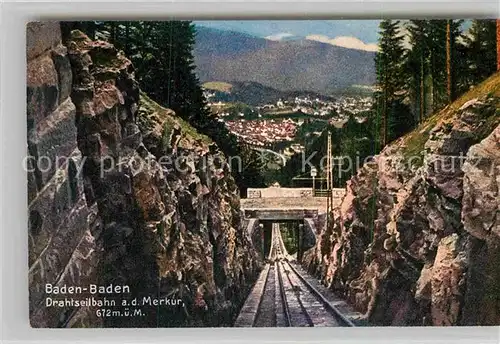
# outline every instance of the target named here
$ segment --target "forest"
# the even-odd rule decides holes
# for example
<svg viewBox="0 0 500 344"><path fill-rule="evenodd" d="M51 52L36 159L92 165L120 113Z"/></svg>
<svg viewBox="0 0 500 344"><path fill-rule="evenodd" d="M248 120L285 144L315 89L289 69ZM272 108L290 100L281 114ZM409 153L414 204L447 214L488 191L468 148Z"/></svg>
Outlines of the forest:
<svg viewBox="0 0 500 344"><path fill-rule="evenodd" d="M379 48L375 60L377 81L373 108L366 114L367 122L357 123L352 117L341 129L329 125L320 137L306 148L306 157L316 151L315 164L324 155L327 131L331 133L334 146L334 155L362 161L366 158L379 153L386 145L412 130L433 113L445 107L462 94L484 80L497 70L497 42L499 37L500 25L498 19L467 20L381 20L379 27ZM196 34L195 26L189 21L89 21L83 22L66 22L63 26L67 35L75 27L87 33L90 37L109 41L122 50L133 61L136 76L142 90L161 105L172 109L182 118L188 121L197 129L208 136L229 156L241 156L244 169L233 172L243 196L248 187L261 187L277 181L282 185L293 185L293 178L310 172L301 170L302 154L296 154L282 170L266 171L256 152L241 142L208 110L200 83L196 75L192 52ZM336 187L341 187L356 172L358 165L346 172L334 174ZM344 159L338 158L338 169L343 171Z"/></svg>
<svg viewBox="0 0 500 344"><path fill-rule="evenodd" d="M355 164L379 153L386 145L411 131L433 114L444 108L464 93L483 81L500 68L500 53L498 41L500 37L500 20L483 19L470 21L458 20L382 20L379 26L379 49L375 58L377 81L373 108L367 113L361 115L368 119L363 123L357 123L352 117L341 129L330 125L318 139L306 148L305 158L315 154L311 161L315 166L319 166L321 158L326 154L326 136L328 131L332 137L334 158L334 186L342 188L363 164ZM283 170L277 178L282 185L295 185L293 178L298 175L297 171L302 168L303 157L298 153ZM310 171L300 171L300 175L308 176ZM352 168L345 165L352 163Z"/></svg>
<svg viewBox="0 0 500 344"><path fill-rule="evenodd" d="M410 20L404 23L396 20L384 20L380 23L379 40L379 50L375 59L377 74L377 91L374 96L376 100L375 114L380 128L378 141L381 148L415 127L433 113L439 111L469 89L483 81L497 70L497 50L498 20L473 20L471 24L461 20ZM465 24L469 24L470 28L464 30Z"/></svg>

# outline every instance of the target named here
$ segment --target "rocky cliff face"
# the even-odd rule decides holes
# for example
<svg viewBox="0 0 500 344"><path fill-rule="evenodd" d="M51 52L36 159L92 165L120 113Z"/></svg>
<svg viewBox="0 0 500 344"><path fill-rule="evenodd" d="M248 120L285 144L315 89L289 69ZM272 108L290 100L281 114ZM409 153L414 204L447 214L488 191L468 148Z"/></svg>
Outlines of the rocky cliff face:
<svg viewBox="0 0 500 344"><path fill-rule="evenodd" d="M500 325L500 293L498 287L500 279L500 215L499 177L500 173L500 75L495 75L477 88L428 120L414 132L388 146L348 182L346 195L340 208L334 210L335 226L324 230L315 249L309 251L304 260L309 271L318 275L331 288L345 297L374 324L387 325Z"/></svg>
<svg viewBox="0 0 500 344"><path fill-rule="evenodd" d="M28 178L29 244L30 320L33 327L42 327L102 325L101 321L89 307L67 308L60 309L46 306L45 285L86 285L97 280L97 266L101 260L102 242L97 239L102 231L101 221L96 204L86 200L81 172L83 157L77 143L76 112L75 105L70 97L73 77L66 47L62 45L59 23L30 23L27 27L27 95L28 151L31 158L27 160Z"/></svg>
<svg viewBox="0 0 500 344"><path fill-rule="evenodd" d="M28 98L29 152L33 156L70 157L69 162L52 171L46 172L36 170L28 174L30 194L30 264L31 324L36 327L73 326L159 327L172 326L222 326L231 324L255 277L259 264L246 234L240 226L239 194L224 156L212 142L180 119L171 111L161 107L140 93L131 62L110 44L91 40L79 31L73 31L69 40L63 46L58 23L28 24ZM42 303L46 296L42 287L47 283L58 285L108 284L130 286L131 294L97 295L100 299L116 300L118 309L124 310L121 302L143 297L181 299L182 303L172 306L141 306L144 316L95 318L95 307L68 307L61 309L48 308ZM46 31L52 35L39 36Z"/></svg>

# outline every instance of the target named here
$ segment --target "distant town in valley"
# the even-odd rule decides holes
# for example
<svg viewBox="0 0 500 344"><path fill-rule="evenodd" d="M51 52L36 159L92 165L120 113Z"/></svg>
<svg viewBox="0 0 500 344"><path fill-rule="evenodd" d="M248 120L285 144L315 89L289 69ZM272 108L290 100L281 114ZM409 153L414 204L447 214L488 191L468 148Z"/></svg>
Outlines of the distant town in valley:
<svg viewBox="0 0 500 344"><path fill-rule="evenodd" d="M213 114L241 141L252 146L278 150L278 153L288 157L304 151L308 138L314 139L320 136L324 128L330 125L340 128L348 121L351 116L359 123L366 122L367 112L373 107L373 97L364 94L331 96L327 97L319 95L311 96L306 93L294 92L299 95L276 99L253 106L240 102L227 102L223 100L229 98L231 94L229 90L224 91L211 89L215 83L205 83L204 95L207 100L207 104ZM302 126L309 128L312 124L317 130L300 130ZM365 86L365 93L371 87ZM297 135L302 131L306 135Z"/></svg>

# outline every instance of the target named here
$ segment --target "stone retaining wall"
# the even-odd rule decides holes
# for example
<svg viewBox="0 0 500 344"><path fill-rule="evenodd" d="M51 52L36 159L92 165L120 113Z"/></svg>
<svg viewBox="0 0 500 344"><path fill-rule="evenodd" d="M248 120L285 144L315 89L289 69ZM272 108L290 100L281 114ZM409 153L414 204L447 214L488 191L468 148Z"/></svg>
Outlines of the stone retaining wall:
<svg viewBox="0 0 500 344"><path fill-rule="evenodd" d="M313 190L310 188L290 188L272 187L267 188L248 188L247 193L247 198L296 198L313 197ZM343 198L346 192L345 188L333 188L332 192L334 200Z"/></svg>

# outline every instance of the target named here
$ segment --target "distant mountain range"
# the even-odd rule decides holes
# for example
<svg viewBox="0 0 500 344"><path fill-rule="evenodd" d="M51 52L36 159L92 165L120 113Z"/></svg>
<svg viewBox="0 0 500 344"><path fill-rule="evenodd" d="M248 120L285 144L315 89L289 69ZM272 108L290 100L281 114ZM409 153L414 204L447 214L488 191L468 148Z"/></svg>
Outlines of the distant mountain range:
<svg viewBox="0 0 500 344"><path fill-rule="evenodd" d="M326 97L319 93L305 90L299 91L283 91L272 88L253 81L249 81L245 82L232 82L231 84L222 82L209 82L202 84L203 88L216 92L216 100L220 100L226 102L240 102L255 106L267 103L274 103L279 99L292 99L298 96L308 96L311 98L321 98L324 100L330 100L334 98L330 97Z"/></svg>
<svg viewBox="0 0 500 344"><path fill-rule="evenodd" d="M210 81L221 81L230 83L243 82L254 82L281 91L297 91L306 90L326 94L355 85L372 85L375 81L374 52L343 48L326 43L299 38L280 40L271 40L233 31L227 31L197 26L197 33L194 54L198 77L202 83Z"/></svg>

